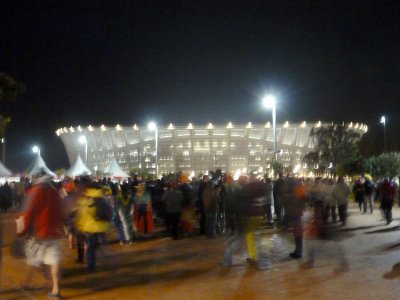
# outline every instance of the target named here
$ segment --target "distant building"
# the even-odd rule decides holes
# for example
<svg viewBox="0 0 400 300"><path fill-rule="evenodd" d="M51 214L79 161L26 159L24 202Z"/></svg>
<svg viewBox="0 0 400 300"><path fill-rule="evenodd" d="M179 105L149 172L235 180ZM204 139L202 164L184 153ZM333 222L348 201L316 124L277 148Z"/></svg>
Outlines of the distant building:
<svg viewBox="0 0 400 300"><path fill-rule="evenodd" d="M183 126L172 125L164 126L151 130L146 126L123 127L119 125L115 127L107 127L103 125L99 127L66 127L58 129L56 133L64 143L70 163L76 160L78 154L87 161L88 167L94 171L101 171L108 167L114 156L124 171L139 169L156 175L158 169L158 175L173 173L180 171L193 175L207 174L208 171L218 169L233 174L253 172L272 173L271 163L274 159L273 142L273 129L270 123L264 124L253 124L239 125L230 123L226 125L198 125L190 124ZM318 122L310 124L305 122L294 124L286 123L276 125L276 140L277 158L285 167L292 166L300 172L307 167L301 164L303 156L313 150L314 146L313 142L309 135L312 128L316 126L326 126L332 124ZM367 131L367 125L351 123L347 125L362 134Z"/></svg>

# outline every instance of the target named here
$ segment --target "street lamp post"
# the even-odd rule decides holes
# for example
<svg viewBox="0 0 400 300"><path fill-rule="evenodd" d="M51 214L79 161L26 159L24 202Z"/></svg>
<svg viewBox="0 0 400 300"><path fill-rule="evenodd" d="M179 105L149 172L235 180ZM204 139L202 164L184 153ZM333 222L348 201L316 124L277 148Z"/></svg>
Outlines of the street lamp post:
<svg viewBox="0 0 400 300"><path fill-rule="evenodd" d="M6 151L5 146L5 141L6 143L4 136L2 139L1 137L2 149L2 161L4 165L5 163L5 149Z"/></svg>
<svg viewBox="0 0 400 300"><path fill-rule="evenodd" d="M382 116L380 122L381 123L383 124L384 136L384 152L385 154L387 150L387 146L386 131L386 120L385 116Z"/></svg>
<svg viewBox="0 0 400 300"><path fill-rule="evenodd" d="M88 144L87 137L83 135L79 137L79 141L81 144L85 144L85 163L87 166L88 160Z"/></svg>
<svg viewBox="0 0 400 300"><path fill-rule="evenodd" d="M158 178L159 171L158 160L158 128L156 123L154 122L150 122L148 126L148 129L152 131L155 131L155 157L156 175L157 180Z"/></svg>
<svg viewBox="0 0 400 300"><path fill-rule="evenodd" d="M276 98L272 95L268 95L263 98L263 105L265 108L273 110L272 111L272 115L273 131L273 144L274 156L275 162L277 159L276 139Z"/></svg>

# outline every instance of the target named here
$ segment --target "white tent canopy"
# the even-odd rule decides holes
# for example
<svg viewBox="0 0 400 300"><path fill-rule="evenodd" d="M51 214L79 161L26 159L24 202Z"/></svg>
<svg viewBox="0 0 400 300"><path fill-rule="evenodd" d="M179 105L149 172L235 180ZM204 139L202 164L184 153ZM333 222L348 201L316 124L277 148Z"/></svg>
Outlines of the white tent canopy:
<svg viewBox="0 0 400 300"><path fill-rule="evenodd" d="M113 159L109 166L105 169L105 173L107 173L113 176L114 177L118 177L125 178L129 177L129 175L123 171L118 163L114 157Z"/></svg>
<svg viewBox="0 0 400 300"><path fill-rule="evenodd" d="M0 177L7 177L11 175L13 173L8 169L0 162Z"/></svg>
<svg viewBox="0 0 400 300"><path fill-rule="evenodd" d="M42 157L38 154L35 159L31 165L28 169L27 173L30 175L34 175L38 174L43 171L49 175L54 177L57 175L51 171L46 165Z"/></svg>
<svg viewBox="0 0 400 300"><path fill-rule="evenodd" d="M71 166L65 173L65 175L72 177L74 177L82 175L90 175L91 173L90 169L85 165L80 156L81 155L78 155L76 160L75 161Z"/></svg>

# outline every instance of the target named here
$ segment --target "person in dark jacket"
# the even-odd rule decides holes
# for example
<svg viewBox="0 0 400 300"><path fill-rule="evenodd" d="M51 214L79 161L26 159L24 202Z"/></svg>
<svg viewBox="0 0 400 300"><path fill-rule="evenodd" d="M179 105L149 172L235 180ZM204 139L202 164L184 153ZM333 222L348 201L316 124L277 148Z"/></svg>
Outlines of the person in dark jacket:
<svg viewBox="0 0 400 300"><path fill-rule="evenodd" d="M381 201L381 209L384 216L386 220L387 224L390 224L392 220L392 208L394 203L395 193L396 189L392 182L387 178L386 178L379 184L378 188Z"/></svg>
<svg viewBox="0 0 400 300"><path fill-rule="evenodd" d="M361 213L362 209L362 205L364 201L364 188L362 179L361 177L357 179L354 184L352 190L354 194L355 200L358 203L360 211Z"/></svg>
<svg viewBox="0 0 400 300"><path fill-rule="evenodd" d="M182 192L180 191L177 183L173 181L170 185L170 189L163 195L162 202L164 203L164 207L166 215L167 227L170 231L172 235L173 239L178 240L179 238L179 227L182 208L183 196Z"/></svg>
<svg viewBox="0 0 400 300"><path fill-rule="evenodd" d="M372 178L369 176L365 176L365 181L363 185L364 190L363 207L363 214L366 214L369 208L369 213L372 214L373 212L373 197L375 190L374 184L372 182Z"/></svg>

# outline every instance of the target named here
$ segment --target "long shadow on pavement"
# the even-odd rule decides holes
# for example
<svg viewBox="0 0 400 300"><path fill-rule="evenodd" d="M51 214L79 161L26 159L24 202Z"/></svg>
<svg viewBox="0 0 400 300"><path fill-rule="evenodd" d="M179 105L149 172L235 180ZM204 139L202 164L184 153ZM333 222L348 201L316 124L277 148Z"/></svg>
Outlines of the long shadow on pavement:
<svg viewBox="0 0 400 300"><path fill-rule="evenodd" d="M84 280L79 280L72 282L67 282L63 284L63 288L70 288L78 291L83 289L83 291L67 298L69 299L76 298L102 291L117 289L126 286L142 285L146 284L163 282L178 279L176 278L187 279L197 277L215 267L214 266L204 269L192 269L186 268L168 271L153 273L155 272L145 272L135 271L134 269L126 270L115 275L111 276L106 272L99 274L95 274L91 277L87 278Z"/></svg>
<svg viewBox="0 0 400 300"><path fill-rule="evenodd" d="M377 230L365 232L365 234L383 233L394 231L398 231L400 228L400 226L393 226L395 227L391 227Z"/></svg>
<svg viewBox="0 0 400 300"><path fill-rule="evenodd" d="M344 232L348 231L352 231L368 229L378 227L383 225L379 224L378 225L362 226L347 228L338 229L338 231L344 231Z"/></svg>
<svg viewBox="0 0 400 300"><path fill-rule="evenodd" d="M383 277L383 278L388 279L394 279L398 277L400 277L400 263L396 263L392 268L393 269L389 272L384 274Z"/></svg>
<svg viewBox="0 0 400 300"><path fill-rule="evenodd" d="M150 257L152 256L147 254L145 258L139 256L134 253L114 253L108 256L98 260L98 265L97 272L103 272L101 271L110 272L117 271L121 269L129 268L133 270L137 270L146 269L153 266L159 266L173 263L177 263L186 262L192 260L196 258L200 258L207 255L207 251L192 253L194 252L183 253L172 253L158 258ZM63 271L63 278L74 276L81 275L87 275L86 270L85 272L86 265L79 265L82 267L64 268Z"/></svg>

